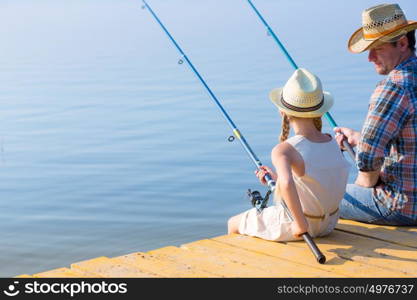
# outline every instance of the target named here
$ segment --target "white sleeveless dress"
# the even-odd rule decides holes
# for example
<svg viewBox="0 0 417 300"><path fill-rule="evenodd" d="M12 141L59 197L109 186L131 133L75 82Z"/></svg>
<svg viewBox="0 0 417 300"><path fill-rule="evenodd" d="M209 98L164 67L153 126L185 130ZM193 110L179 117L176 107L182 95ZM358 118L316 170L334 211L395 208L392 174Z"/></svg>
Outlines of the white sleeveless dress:
<svg viewBox="0 0 417 300"><path fill-rule="evenodd" d="M312 237L323 236L329 234L333 230L337 223L339 217L338 208L340 202L343 198L348 178L350 165L343 156L336 142L333 138L330 142L318 143L312 142L300 135L297 135L285 140L290 144L298 151L304 160L305 168L305 174L301 177L293 176L303 211L309 224L309 233ZM254 208L243 213L239 226L239 233L247 235L259 237L263 239L275 241L289 241L301 239L293 236L291 229L291 222L280 203L281 199L274 199L275 205L266 208L260 213Z"/></svg>

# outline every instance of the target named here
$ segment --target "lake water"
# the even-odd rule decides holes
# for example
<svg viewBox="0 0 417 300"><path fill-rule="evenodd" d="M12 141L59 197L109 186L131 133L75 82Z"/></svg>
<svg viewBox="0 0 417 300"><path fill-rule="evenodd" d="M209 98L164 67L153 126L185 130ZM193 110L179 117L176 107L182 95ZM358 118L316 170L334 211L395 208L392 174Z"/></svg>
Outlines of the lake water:
<svg viewBox="0 0 417 300"><path fill-rule="evenodd" d="M179 54L147 10L141 10L142 1L124 0L20 0L0 0L0 7L0 182L0 276L7 277L44 271L99 256L114 256L188 242L225 234L227 218L251 207L245 193L248 188L264 190L254 175L254 166L239 143L226 141L232 132L206 91L186 63L178 65ZM284 85L293 69L245 0L215 1L149 0L149 3L199 71L263 163L270 166L270 150L276 144L281 119L267 96L270 89ZM336 1L253 1L300 67L306 67L321 78L324 88L336 97L331 114L339 125L360 129L365 115L369 97L380 76L376 75L365 54L353 55L346 50L347 38L360 26L361 10L378 3L371 1L351 1L347 4ZM412 20L415 4L411 0L398 2ZM332 131L326 122L325 131Z"/></svg>

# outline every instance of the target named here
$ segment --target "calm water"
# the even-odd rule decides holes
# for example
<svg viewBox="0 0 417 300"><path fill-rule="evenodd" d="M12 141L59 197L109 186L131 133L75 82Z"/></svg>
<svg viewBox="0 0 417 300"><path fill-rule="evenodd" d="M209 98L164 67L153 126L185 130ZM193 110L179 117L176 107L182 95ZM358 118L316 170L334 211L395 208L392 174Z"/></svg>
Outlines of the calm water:
<svg viewBox="0 0 417 300"><path fill-rule="evenodd" d="M227 218L251 207L244 193L248 188L264 190L253 175L254 167L238 142L226 142L231 131L206 91L186 64L177 65L179 54L147 11L141 9L141 2L130 0L23 0L19 1L1 0L0 5L0 165L0 276L5 277L48 270L98 256L114 256L172 245L225 234ZM245 0L213 1L149 0L149 2L210 86L263 163L270 165L269 151L276 142L280 123L277 112L266 96L270 89L283 85L293 70ZM378 79L365 54L354 55L347 52L346 43L349 36L360 24L360 14L363 9L377 3L373 1L350 1L346 7L332 1L278 1L254 0L258 7L299 65L308 68L321 78L325 89L335 94L336 103L331 113L339 124L359 129L365 116L369 96ZM414 6L411 1L398 1L411 19Z"/></svg>

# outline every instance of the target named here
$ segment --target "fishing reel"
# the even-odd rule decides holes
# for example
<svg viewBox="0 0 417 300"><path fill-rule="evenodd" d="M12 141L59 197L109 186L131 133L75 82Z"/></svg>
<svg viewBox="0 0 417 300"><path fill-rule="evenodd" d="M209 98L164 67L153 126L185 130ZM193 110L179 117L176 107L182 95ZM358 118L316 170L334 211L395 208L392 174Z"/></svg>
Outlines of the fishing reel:
<svg viewBox="0 0 417 300"><path fill-rule="evenodd" d="M265 197L262 197L261 193L258 191L251 191L251 189L248 189L247 194L248 197L252 205L252 206L256 208L258 212L261 212L265 207L266 209L267 205L271 192L269 189L268 191L265 195Z"/></svg>

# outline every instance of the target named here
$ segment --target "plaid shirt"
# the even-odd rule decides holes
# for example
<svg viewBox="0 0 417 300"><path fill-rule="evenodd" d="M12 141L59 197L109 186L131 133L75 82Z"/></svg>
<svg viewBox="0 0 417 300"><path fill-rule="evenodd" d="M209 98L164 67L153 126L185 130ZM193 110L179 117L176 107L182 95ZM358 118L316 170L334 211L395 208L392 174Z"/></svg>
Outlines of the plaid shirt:
<svg viewBox="0 0 417 300"><path fill-rule="evenodd" d="M416 56L412 56L390 72L387 78L378 84L371 98L367 116L361 134L361 138L358 144L356 161L359 170L365 172L374 171L381 168L380 179L378 183L374 188L374 198L387 207L393 210L399 210L403 215L413 219L417 219L417 60Z"/></svg>

